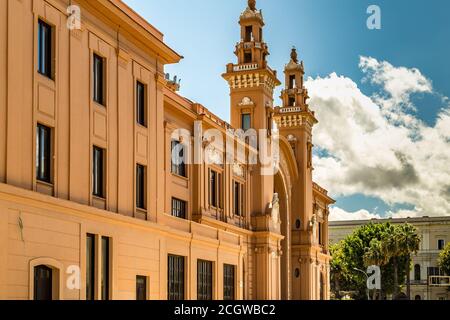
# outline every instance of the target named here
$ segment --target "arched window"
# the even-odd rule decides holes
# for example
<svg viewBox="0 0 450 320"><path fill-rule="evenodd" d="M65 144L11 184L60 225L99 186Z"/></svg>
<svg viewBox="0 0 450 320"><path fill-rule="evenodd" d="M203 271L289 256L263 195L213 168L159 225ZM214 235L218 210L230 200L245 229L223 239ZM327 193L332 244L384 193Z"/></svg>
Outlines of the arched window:
<svg viewBox="0 0 450 320"><path fill-rule="evenodd" d="M53 273L52 269L44 265L34 266L34 300L53 300Z"/></svg>
<svg viewBox="0 0 450 320"><path fill-rule="evenodd" d="M421 279L421 268L419 264L416 264L414 267L414 280L416 281L420 281Z"/></svg>
<svg viewBox="0 0 450 320"><path fill-rule="evenodd" d="M63 287L63 283L62 279L63 275L62 268L63 270L63 264L52 258L37 258L29 261L29 270L30 274L29 279L29 296L31 300L62 300Z"/></svg>
<svg viewBox="0 0 450 320"><path fill-rule="evenodd" d="M420 295L416 295L415 298L415 300L422 300Z"/></svg>

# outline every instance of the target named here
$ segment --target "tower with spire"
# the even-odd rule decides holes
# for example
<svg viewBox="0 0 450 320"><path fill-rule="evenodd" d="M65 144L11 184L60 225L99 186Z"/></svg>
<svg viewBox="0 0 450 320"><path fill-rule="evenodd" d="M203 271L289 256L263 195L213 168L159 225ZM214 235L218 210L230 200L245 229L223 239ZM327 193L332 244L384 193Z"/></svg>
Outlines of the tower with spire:
<svg viewBox="0 0 450 320"><path fill-rule="evenodd" d="M228 64L222 77L229 83L231 126L235 129L251 130L267 130L268 136L266 150L270 150L276 139L280 147L278 166L280 170L274 175L262 175L263 164L252 165L249 169L252 192L249 196L249 202L252 237L248 244L248 254L244 263L249 266L246 297L259 300L282 299L300 299L305 300L326 299L329 295L329 265L327 223L328 225L328 205L334 201L327 196L327 191L312 182L312 128L317 122L314 113L308 106L308 92L304 85L304 64L299 59L296 47L292 48L289 61L284 70L285 85L281 93L281 107L274 107L274 89L281 84L277 77L277 73L268 66L269 47L264 41L264 20L262 11L257 9L255 0L248 0L248 5L239 17L240 33L240 40L235 47L236 62ZM274 122L278 130L271 130Z"/></svg>
<svg viewBox="0 0 450 320"><path fill-rule="evenodd" d="M236 45L234 52L237 58L237 63L228 63L226 72L223 76L228 83L230 88L231 110L231 124L234 128L251 129L270 129L267 120L273 107L273 95L275 87L281 84L277 77L277 73L268 66L267 59L269 55L269 49L264 40L263 32L264 22L262 11L256 8L256 0L249 0L247 8L242 13L239 20L240 30L240 40Z"/></svg>
<svg viewBox="0 0 450 320"><path fill-rule="evenodd" d="M318 122L313 111L310 110L308 103L308 91L304 85L304 76L305 72L303 61L299 61L297 51L294 46L291 51L290 60L284 69L285 79L285 86L281 94L282 106L275 108L274 119L279 131L280 136L284 137L290 145L297 163L298 173L298 179L292 183L292 193L296 196L292 204L292 210L297 216L293 215L292 220L298 219L300 226L291 232L291 247L289 251L293 262L298 263L297 267L302 276L300 280L292 279L292 298L308 300L317 299L319 295L317 291L317 265L311 264L314 260L319 261L317 257L323 257L324 262L328 259L324 251L325 245L321 243L318 234L327 232L328 219L323 215L319 223L315 210L315 202L313 176L312 153L312 128ZM321 227L321 231L316 230Z"/></svg>

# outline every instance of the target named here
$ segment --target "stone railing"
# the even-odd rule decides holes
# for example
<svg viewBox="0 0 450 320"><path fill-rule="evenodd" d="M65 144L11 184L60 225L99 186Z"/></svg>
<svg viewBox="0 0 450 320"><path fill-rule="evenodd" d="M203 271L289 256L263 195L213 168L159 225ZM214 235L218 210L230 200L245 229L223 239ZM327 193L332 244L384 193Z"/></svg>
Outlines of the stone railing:
<svg viewBox="0 0 450 320"><path fill-rule="evenodd" d="M233 67L233 71L237 72L240 71L245 71L254 70L258 69L258 64L256 63L251 63L253 64L249 64L235 65Z"/></svg>

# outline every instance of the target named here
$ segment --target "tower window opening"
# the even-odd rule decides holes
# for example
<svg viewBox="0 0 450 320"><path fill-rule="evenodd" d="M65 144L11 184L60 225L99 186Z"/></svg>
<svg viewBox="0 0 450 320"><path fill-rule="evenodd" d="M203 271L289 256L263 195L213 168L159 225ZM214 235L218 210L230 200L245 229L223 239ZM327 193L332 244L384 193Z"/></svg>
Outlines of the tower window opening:
<svg viewBox="0 0 450 320"><path fill-rule="evenodd" d="M261 27L259 30L260 40L261 43L263 40L263 30Z"/></svg>
<svg viewBox="0 0 450 320"><path fill-rule="evenodd" d="M295 106L295 97L289 97L289 104L287 104L291 107Z"/></svg>
<svg viewBox="0 0 450 320"><path fill-rule="evenodd" d="M249 42L252 41L253 35L253 27L251 26L246 26L245 29L245 42Z"/></svg>
<svg viewBox="0 0 450 320"><path fill-rule="evenodd" d="M295 83L296 79L295 75L290 75L289 80L289 89L291 89L295 88Z"/></svg>
<svg viewBox="0 0 450 320"><path fill-rule="evenodd" d="M252 61L252 53L250 52L245 52L244 55L244 63L251 63Z"/></svg>

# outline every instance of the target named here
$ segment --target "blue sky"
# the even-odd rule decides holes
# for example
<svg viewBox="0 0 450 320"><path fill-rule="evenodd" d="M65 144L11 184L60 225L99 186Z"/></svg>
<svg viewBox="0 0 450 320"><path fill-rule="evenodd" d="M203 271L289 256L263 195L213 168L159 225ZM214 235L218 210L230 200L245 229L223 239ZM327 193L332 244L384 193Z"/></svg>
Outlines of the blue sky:
<svg viewBox="0 0 450 320"><path fill-rule="evenodd" d="M307 77L322 78L334 73L351 79L366 96L371 97L380 91L380 84L362 80L366 75L359 65L361 56L372 57L380 62L386 62L395 67L416 68L433 86L432 92L411 92L410 99L416 110L404 111L431 128L436 125L437 116L445 106L441 98L450 96L450 0L370 0L258 0L257 9L262 9L265 20L265 40L269 45L271 53L269 60L270 65L281 73L289 58L290 49L294 44L305 63ZM167 67L166 71L181 78L181 94L204 105L225 120L229 119L228 85L221 77L227 63L236 61L233 53L234 45L239 39L238 17L248 4L246 0L213 1L203 0L175 0L167 1L145 0L125 0L125 2L157 28L165 34L165 42L185 57L181 63ZM346 211L356 211L362 209L383 215L386 211L410 210L419 204L384 199L382 193L363 189L361 193L353 191L337 195L337 206ZM366 28L367 8L371 4L379 5L382 15L382 30L370 30Z"/></svg>

